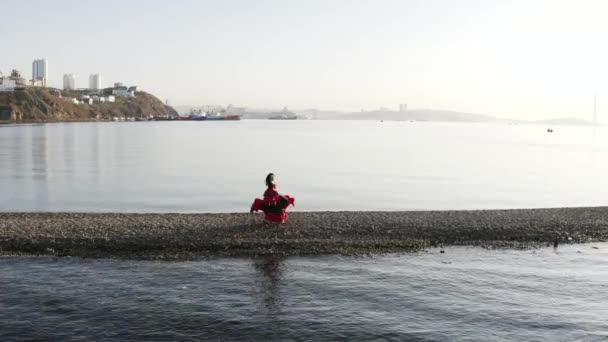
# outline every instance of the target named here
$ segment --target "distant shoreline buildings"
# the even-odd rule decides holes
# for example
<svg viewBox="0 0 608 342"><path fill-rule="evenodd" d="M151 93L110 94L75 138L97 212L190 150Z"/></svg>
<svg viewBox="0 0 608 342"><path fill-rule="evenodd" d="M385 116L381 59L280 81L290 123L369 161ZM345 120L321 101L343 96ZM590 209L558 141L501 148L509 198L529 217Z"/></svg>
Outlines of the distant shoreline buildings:
<svg viewBox="0 0 608 342"><path fill-rule="evenodd" d="M88 88L77 88L76 79L76 75L72 73L63 74L63 90L67 96L63 97L61 91L51 88L51 93L63 98L76 104L88 104L110 102L114 102L116 97L126 97L131 98L136 96L137 90L137 86L126 86L121 83L114 83L114 86L105 88L102 85L102 76L98 73L90 74ZM27 87L37 87L48 88L48 82L49 64L47 59L44 58L40 59L35 59L32 63L32 76L30 81L26 81L16 69L13 69L10 76L5 76L0 71L0 92L6 92L23 91Z"/></svg>

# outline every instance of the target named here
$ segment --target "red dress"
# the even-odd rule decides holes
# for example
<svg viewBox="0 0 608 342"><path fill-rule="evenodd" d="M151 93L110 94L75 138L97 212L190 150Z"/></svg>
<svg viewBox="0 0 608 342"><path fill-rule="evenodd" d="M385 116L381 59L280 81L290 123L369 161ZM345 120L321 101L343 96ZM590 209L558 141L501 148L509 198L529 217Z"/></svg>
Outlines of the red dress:
<svg viewBox="0 0 608 342"><path fill-rule="evenodd" d="M289 205L295 205L295 198L288 195L280 195L276 190L276 186L274 185L268 187L264 194L264 198L262 199L256 198L251 207L251 212L263 211L265 215L265 219L270 222L277 223L286 223L287 216L286 210Z"/></svg>

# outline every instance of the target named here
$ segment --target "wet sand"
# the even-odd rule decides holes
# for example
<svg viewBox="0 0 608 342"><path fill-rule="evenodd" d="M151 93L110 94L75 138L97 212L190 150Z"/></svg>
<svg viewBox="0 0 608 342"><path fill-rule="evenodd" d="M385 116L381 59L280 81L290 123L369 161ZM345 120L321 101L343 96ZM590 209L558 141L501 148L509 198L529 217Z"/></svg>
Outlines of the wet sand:
<svg viewBox="0 0 608 342"><path fill-rule="evenodd" d="M298 255L318 255L329 254L360 255L418 251L432 246L469 245L488 247L530 248L567 243L608 241L608 207L579 208L463 211L360 212L290 212L289 223L284 225L265 224L260 216L240 213L226 214L146 214L92 213L0 213L0 253L6 255L45 255L91 257L108 257L142 259L170 259L183 260L211 256Z"/></svg>

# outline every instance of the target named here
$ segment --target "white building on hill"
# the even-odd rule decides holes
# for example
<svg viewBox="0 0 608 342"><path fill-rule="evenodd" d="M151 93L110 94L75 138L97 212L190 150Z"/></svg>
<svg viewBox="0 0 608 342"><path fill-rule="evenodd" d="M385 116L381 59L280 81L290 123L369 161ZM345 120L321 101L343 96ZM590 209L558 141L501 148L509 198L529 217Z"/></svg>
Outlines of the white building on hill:
<svg viewBox="0 0 608 342"><path fill-rule="evenodd" d="M112 90L112 95L123 97L135 97L136 87L132 87L120 86L118 87L114 87Z"/></svg>
<svg viewBox="0 0 608 342"><path fill-rule="evenodd" d="M91 74L89 77L89 89L92 90L98 90L102 89L101 86L101 76L98 74Z"/></svg>
<svg viewBox="0 0 608 342"><path fill-rule="evenodd" d="M63 89L67 91L68 90L74 90L76 89L75 84L75 78L74 74L65 74L63 77Z"/></svg>
<svg viewBox="0 0 608 342"><path fill-rule="evenodd" d="M0 92L5 91L14 91L16 86L17 86L17 82L14 80L10 79L6 77L0 77Z"/></svg>

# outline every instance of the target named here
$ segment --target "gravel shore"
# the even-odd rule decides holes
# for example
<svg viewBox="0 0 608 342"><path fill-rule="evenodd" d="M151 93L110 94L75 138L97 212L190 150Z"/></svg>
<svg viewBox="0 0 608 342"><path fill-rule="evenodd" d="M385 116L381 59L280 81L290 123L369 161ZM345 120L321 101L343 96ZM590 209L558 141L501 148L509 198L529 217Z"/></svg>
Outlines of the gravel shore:
<svg viewBox="0 0 608 342"><path fill-rule="evenodd" d="M283 255L310 255L333 254L356 255L417 251L431 246L470 245L497 247L527 248L566 243L601 241L608 241L608 207L583 208L461 211L363 212L295 212L290 214L289 223L284 225L264 224L259 215L241 214L146 214L92 213L0 213L0 254L10 255L14 254L185 260L209 256L247 256L272 254Z"/></svg>

